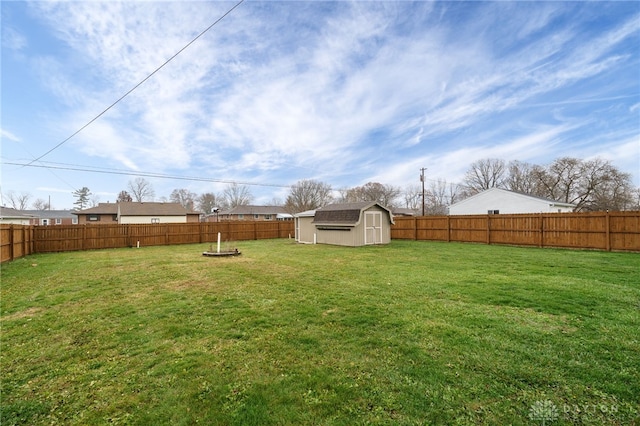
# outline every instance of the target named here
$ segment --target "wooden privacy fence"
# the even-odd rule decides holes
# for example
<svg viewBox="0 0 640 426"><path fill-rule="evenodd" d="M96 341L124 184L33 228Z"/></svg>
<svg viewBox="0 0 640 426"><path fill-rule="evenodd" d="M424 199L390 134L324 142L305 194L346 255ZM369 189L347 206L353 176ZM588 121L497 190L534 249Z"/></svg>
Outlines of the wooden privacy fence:
<svg viewBox="0 0 640 426"><path fill-rule="evenodd" d="M529 246L626 251L640 251L640 211L627 212L559 213L503 215L397 217L391 229L392 239L470 242L490 244L503 244ZM72 225L37 226L0 224L1 262L37 253L143 246L215 242L220 231L222 241L235 241L294 237L294 221L146 224Z"/></svg>
<svg viewBox="0 0 640 426"><path fill-rule="evenodd" d="M6 261L25 256L34 252L33 242L34 240L33 234L34 226L24 225L0 225L0 263Z"/></svg>
<svg viewBox="0 0 640 426"><path fill-rule="evenodd" d="M14 225L0 225L1 262L3 262L34 253L40 253L127 247L184 244L215 242L220 231L222 241L234 241L294 237L294 221L278 221L248 222L219 222L150 224L66 225L38 226Z"/></svg>
<svg viewBox="0 0 640 426"><path fill-rule="evenodd" d="M625 212L555 213L499 215L434 216L414 217L394 217L395 224L391 229L391 239L403 239L441 241L470 242L490 244L503 244L529 246L626 251L640 251L640 211Z"/></svg>

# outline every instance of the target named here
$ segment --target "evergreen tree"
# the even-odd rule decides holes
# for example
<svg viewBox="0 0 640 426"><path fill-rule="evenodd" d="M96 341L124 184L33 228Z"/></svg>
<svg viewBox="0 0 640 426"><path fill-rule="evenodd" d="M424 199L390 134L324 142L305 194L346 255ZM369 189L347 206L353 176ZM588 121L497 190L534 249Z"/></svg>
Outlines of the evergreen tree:
<svg viewBox="0 0 640 426"><path fill-rule="evenodd" d="M84 209L87 204L88 204L91 193L89 189L90 188L84 187L83 188L76 190L73 192L73 196L78 199L74 202L74 205L76 205L78 210L80 210Z"/></svg>

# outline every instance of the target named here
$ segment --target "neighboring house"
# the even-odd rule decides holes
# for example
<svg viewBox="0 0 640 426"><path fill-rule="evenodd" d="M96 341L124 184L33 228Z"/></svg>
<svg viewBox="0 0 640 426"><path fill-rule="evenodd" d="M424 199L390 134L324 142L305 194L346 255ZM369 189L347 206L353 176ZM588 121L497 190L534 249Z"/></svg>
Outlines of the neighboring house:
<svg viewBox="0 0 640 426"><path fill-rule="evenodd" d="M25 212L35 217L31 222L32 225L71 225L78 224L78 217L70 210L25 210Z"/></svg>
<svg viewBox="0 0 640 426"><path fill-rule="evenodd" d="M222 221L265 221L288 220L293 220L293 216L285 211L284 207L278 206L267 206L241 205L218 213L207 216L207 221L212 222L217 220Z"/></svg>
<svg viewBox="0 0 640 426"><path fill-rule="evenodd" d="M576 205L552 200L498 188L491 188L456 203L452 204L449 208L449 215L503 214L538 213L552 213L573 212Z"/></svg>
<svg viewBox="0 0 640 426"><path fill-rule="evenodd" d="M358 246L376 244L386 244L390 242L390 228L393 223L393 216L390 210L375 202L361 202L357 203L333 204L314 211L304 212L297 215L296 232L296 239L300 242L349 246Z"/></svg>
<svg viewBox="0 0 640 426"><path fill-rule="evenodd" d="M36 219L33 215L28 214L24 211L6 207L2 206L0 208L0 224L9 224L26 225L30 225L32 220Z"/></svg>
<svg viewBox="0 0 640 426"><path fill-rule="evenodd" d="M392 210L392 214L397 217L397 216L401 216L410 217L417 216L419 215L417 211L413 209L405 208L393 208Z"/></svg>
<svg viewBox="0 0 640 426"><path fill-rule="evenodd" d="M72 213L78 216L78 223L83 224L97 223L101 224L108 223L131 224L160 223L176 223L199 222L200 213L188 211L179 203L143 202L118 202L116 203L100 203L98 206L74 212Z"/></svg>

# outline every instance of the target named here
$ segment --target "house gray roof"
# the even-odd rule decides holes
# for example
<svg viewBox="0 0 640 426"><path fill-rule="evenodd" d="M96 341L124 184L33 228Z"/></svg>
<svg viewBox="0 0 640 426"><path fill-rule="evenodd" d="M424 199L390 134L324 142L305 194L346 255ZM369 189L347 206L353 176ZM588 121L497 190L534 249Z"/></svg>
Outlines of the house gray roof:
<svg viewBox="0 0 640 426"><path fill-rule="evenodd" d="M13 218L26 219L35 218L36 216L30 214L23 210L19 210L7 207L0 206L0 218Z"/></svg>
<svg viewBox="0 0 640 426"><path fill-rule="evenodd" d="M25 210L25 213L29 214L36 217L43 219L55 219L70 218L74 218L74 212L70 210Z"/></svg>
<svg viewBox="0 0 640 426"><path fill-rule="evenodd" d="M219 212L222 215L240 215L238 214L247 215L269 215L286 214L284 207L280 206L268 206L246 205L240 205L224 211Z"/></svg>
<svg viewBox="0 0 640 426"><path fill-rule="evenodd" d="M96 214L108 215L109 214L119 214L122 216L183 216L187 214L196 214L199 212L191 212L186 210L181 204L177 203L147 202L120 202L116 203L99 203L98 206L74 212L72 213L77 215Z"/></svg>
<svg viewBox="0 0 640 426"><path fill-rule="evenodd" d="M362 211L366 210L375 205L387 211L392 224L393 222L393 217L390 210L376 202L357 202L355 203L351 203L331 204L316 210L313 223L320 224L327 224L351 226L355 226L360 220Z"/></svg>

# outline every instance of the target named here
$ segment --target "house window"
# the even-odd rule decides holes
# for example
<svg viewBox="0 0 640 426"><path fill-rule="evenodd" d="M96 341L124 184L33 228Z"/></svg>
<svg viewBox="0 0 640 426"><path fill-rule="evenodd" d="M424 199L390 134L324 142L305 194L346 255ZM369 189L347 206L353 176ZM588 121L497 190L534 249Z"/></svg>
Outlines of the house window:
<svg viewBox="0 0 640 426"><path fill-rule="evenodd" d="M46 226L49 225L49 219L42 219L41 222L41 224Z"/></svg>
<svg viewBox="0 0 640 426"><path fill-rule="evenodd" d="M88 215L87 218L88 221L98 221L100 220L100 216L98 215Z"/></svg>
<svg viewBox="0 0 640 426"><path fill-rule="evenodd" d="M499 214L499 210L488 210L488 214L491 215Z"/></svg>
<svg viewBox="0 0 640 426"><path fill-rule="evenodd" d="M265 220L272 220L272 215L268 214L265 214L264 217Z"/></svg>
<svg viewBox="0 0 640 426"><path fill-rule="evenodd" d="M72 219L72 224L78 224L78 217L76 216L75 215Z"/></svg>
<svg viewBox="0 0 640 426"><path fill-rule="evenodd" d="M62 219L60 218L56 218L55 220L55 224L58 225L62 224Z"/></svg>
<svg viewBox="0 0 640 426"><path fill-rule="evenodd" d="M244 218L244 214L238 214L238 218L239 220L243 220Z"/></svg>
<svg viewBox="0 0 640 426"><path fill-rule="evenodd" d="M160 218L151 218L151 223L160 223Z"/></svg>
<svg viewBox="0 0 640 426"><path fill-rule="evenodd" d="M258 214L254 214L254 219L257 220L259 219L259 215Z"/></svg>

